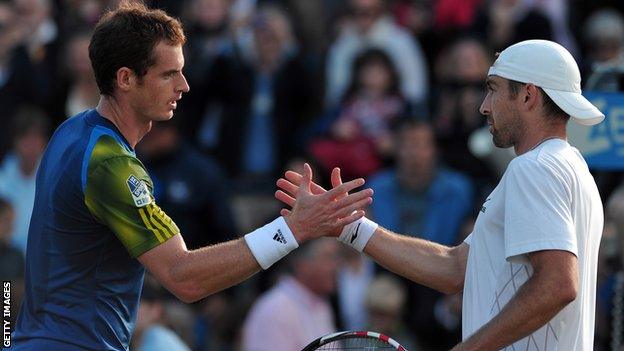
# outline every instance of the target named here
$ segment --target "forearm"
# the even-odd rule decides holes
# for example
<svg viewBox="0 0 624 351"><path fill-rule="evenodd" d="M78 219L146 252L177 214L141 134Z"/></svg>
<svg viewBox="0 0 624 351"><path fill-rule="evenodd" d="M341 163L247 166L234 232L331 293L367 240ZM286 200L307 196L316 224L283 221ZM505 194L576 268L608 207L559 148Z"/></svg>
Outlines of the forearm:
<svg viewBox="0 0 624 351"><path fill-rule="evenodd" d="M480 350L478 351L500 350L529 335L547 323L572 300L564 294L561 294L556 282L534 274L518 291L502 310L499 314L468 339L452 350L455 351Z"/></svg>
<svg viewBox="0 0 624 351"><path fill-rule="evenodd" d="M453 248L417 238L405 236L393 233L386 229L379 227L366 246L364 251L377 262L388 269L415 282L445 293L455 293L461 290L463 285L467 253L460 252L459 247Z"/></svg>
<svg viewBox="0 0 624 351"><path fill-rule="evenodd" d="M179 259L171 270L171 274L184 292L186 296L190 296L192 300L197 300L237 284L243 281L259 271L260 267L243 238L186 252Z"/></svg>

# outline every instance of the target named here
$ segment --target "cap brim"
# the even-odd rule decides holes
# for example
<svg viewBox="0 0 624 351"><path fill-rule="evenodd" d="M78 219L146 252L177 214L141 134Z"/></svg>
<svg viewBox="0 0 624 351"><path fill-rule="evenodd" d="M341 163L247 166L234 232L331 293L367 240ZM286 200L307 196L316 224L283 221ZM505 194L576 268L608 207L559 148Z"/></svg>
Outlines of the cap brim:
<svg viewBox="0 0 624 351"><path fill-rule="evenodd" d="M583 125L594 125L603 121L605 117L604 114L583 96L579 93L542 88L553 101L576 122Z"/></svg>

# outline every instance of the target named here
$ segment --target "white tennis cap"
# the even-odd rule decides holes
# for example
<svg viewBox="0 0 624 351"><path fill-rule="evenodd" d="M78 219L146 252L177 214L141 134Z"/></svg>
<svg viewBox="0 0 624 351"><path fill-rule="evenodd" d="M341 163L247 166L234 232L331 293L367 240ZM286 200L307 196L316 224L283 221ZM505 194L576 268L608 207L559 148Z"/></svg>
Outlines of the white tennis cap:
<svg viewBox="0 0 624 351"><path fill-rule="evenodd" d="M503 50L489 70L488 76L495 75L507 79L527 83L531 83L543 89L554 102L576 122L585 125L592 125L602 122L605 116L581 94L581 79L579 69L576 62L570 53L562 46L554 42L545 40L528 40L514 44Z"/></svg>

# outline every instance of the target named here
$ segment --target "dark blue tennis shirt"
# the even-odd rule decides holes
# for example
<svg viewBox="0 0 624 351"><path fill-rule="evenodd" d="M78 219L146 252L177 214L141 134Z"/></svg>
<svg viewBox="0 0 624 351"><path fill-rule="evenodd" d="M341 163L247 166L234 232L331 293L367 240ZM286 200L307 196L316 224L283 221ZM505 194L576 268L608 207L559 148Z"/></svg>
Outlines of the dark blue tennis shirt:
<svg viewBox="0 0 624 351"><path fill-rule="evenodd" d="M43 157L37 174L35 202L28 236L25 279L25 295L18 317L11 350L127 350L133 332L145 270L136 257L162 243L180 232L177 227L155 203L152 193L153 183L132 149L115 126L94 110L88 110L71 118L59 127L52 137Z"/></svg>

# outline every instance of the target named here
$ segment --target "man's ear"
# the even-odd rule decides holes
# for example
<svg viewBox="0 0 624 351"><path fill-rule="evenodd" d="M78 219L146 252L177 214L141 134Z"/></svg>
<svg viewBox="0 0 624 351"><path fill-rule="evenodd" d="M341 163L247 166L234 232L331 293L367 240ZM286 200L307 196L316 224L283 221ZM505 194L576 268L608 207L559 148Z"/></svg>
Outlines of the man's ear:
<svg viewBox="0 0 624 351"><path fill-rule="evenodd" d="M129 91L132 86L136 77L135 73L129 68L125 67L122 67L117 70L116 75L116 84L119 89L123 91Z"/></svg>
<svg viewBox="0 0 624 351"><path fill-rule="evenodd" d="M525 86L523 98L523 105L527 110L531 109L537 105L540 99L540 95L539 90L534 84L529 83L525 85Z"/></svg>

